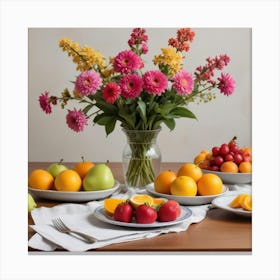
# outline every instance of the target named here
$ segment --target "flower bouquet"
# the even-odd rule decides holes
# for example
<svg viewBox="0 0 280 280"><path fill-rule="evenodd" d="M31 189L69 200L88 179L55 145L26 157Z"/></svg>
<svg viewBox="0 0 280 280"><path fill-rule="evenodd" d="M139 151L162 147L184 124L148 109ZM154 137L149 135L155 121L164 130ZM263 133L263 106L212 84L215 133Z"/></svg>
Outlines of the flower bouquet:
<svg viewBox="0 0 280 280"><path fill-rule="evenodd" d="M73 86L71 90L67 88L62 91L60 96L55 96L46 91L40 95L39 102L43 111L49 115L52 111L52 106L59 104L62 109L66 108L69 102L76 102L77 107L67 112L66 117L66 122L69 127L76 132L80 132L90 123L104 126L107 136L113 131L118 120L124 131L157 131L163 124L171 130L175 129L175 118L196 118L195 114L188 109L188 105L193 102L207 102L213 100L218 92L228 96L234 92L235 82L229 73L221 73L219 77L215 76L215 71L220 71L230 62L230 58L225 54L206 59L205 65L198 66L193 74L183 69L183 61L196 34L189 28L181 28L177 30L176 37L168 39L168 47L161 49L161 53L154 56L153 62L156 69L146 70L142 57L148 52L148 36L146 30L142 28L134 28L128 41L128 49L121 51L114 57L107 60L100 52L88 46L81 46L69 39L65 38L59 40L59 47L69 55L73 60L79 73L73 82ZM131 159L125 172L126 183L131 186L143 186L154 180L155 174L150 158L147 152L152 144L153 136L146 134L139 139L134 135L134 139L129 139Z"/></svg>

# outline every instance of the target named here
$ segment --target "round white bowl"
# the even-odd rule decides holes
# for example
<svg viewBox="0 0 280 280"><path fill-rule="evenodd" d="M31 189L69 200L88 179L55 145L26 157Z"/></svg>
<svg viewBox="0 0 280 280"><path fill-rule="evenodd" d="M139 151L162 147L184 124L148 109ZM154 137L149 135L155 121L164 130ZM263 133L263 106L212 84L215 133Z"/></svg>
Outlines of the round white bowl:
<svg viewBox="0 0 280 280"><path fill-rule="evenodd" d="M219 176L223 182L223 183L228 184L242 184L251 183L252 181L252 173L236 173L220 172L203 169L202 168L202 172L206 174L209 173L211 173Z"/></svg>
<svg viewBox="0 0 280 280"><path fill-rule="evenodd" d="M146 186L146 190L151 194L157 197L160 197L165 198L169 200L171 199L177 201L179 204L184 205L199 205L208 204L212 202L212 200L216 198L225 194L228 190L228 188L227 187L223 185L223 189L221 194L216 195L202 196L178 196L165 194L156 192L154 188L154 184L152 183Z"/></svg>

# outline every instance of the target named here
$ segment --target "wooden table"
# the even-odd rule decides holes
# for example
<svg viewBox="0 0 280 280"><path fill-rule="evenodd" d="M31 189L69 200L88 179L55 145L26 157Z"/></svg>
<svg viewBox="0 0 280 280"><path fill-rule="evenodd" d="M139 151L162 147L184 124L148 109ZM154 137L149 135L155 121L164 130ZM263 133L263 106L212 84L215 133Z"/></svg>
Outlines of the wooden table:
<svg viewBox="0 0 280 280"><path fill-rule="evenodd" d="M238 216L220 209L213 209L208 211L206 218L201 222L197 224L192 224L185 232L165 234L152 238L110 245L102 248L97 249L94 251L174 251L178 252L193 251L227 251L252 252L252 226L251 219ZM123 179L121 167L121 163L109 163L110 168L111 168L116 179L122 183ZM29 162L29 173L33 170L39 168L44 169L48 167L50 163L44 162ZM162 170L172 170L176 172L183 163L163 163L161 167ZM59 202L35 199L39 208L40 206L51 207L61 203ZM28 229L28 239L30 239L35 233L29 226ZM29 225L34 224L31 216L29 213L28 220ZM65 163L68 167L72 167L74 163ZM29 251L37 251L32 248L28 248Z"/></svg>

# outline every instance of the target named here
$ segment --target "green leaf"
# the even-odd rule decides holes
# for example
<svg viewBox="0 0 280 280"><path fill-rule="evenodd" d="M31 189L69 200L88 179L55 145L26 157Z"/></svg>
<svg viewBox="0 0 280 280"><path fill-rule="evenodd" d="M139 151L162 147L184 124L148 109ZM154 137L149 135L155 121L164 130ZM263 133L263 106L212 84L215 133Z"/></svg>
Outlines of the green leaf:
<svg viewBox="0 0 280 280"><path fill-rule="evenodd" d="M170 111L170 114L175 115L177 117L181 117L192 118L196 119L196 116L189 110L184 107L177 107Z"/></svg>
<svg viewBox="0 0 280 280"><path fill-rule="evenodd" d="M172 103L166 103L162 105L158 108L157 108L156 112L162 114L160 115L164 116L169 113L173 108L174 110L174 104Z"/></svg>
<svg viewBox="0 0 280 280"><path fill-rule="evenodd" d="M147 121L146 116L146 106L145 102L141 101L143 100L138 100L137 104L138 103L137 111L139 112L140 116L144 123L148 122Z"/></svg>
<svg viewBox="0 0 280 280"><path fill-rule="evenodd" d="M116 124L116 119L114 118L110 118L112 119L108 122L107 123L105 126L106 135L108 136L114 129Z"/></svg>
<svg viewBox="0 0 280 280"><path fill-rule="evenodd" d="M174 130L174 129L176 125L176 123L174 119L164 119L163 121L165 124L171 131Z"/></svg>
<svg viewBox="0 0 280 280"><path fill-rule="evenodd" d="M90 104L86 106L83 110L83 111L86 115L90 109L95 105L92 104Z"/></svg>
<svg viewBox="0 0 280 280"><path fill-rule="evenodd" d="M96 116L94 120L94 122L98 123L97 124L106 126L108 122L109 122L113 119L114 120L115 118L114 117L103 114Z"/></svg>
<svg viewBox="0 0 280 280"><path fill-rule="evenodd" d="M126 122L131 129L134 129L135 127L135 112L131 114L130 112L130 114L123 111L119 111L119 116L126 121Z"/></svg>

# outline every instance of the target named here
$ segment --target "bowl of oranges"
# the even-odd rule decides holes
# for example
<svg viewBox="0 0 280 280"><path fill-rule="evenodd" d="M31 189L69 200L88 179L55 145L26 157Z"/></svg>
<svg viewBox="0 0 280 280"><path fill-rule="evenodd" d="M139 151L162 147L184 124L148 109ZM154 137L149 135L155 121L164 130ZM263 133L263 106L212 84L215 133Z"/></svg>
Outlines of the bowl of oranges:
<svg viewBox="0 0 280 280"><path fill-rule="evenodd" d="M231 184L244 184L252 182L252 150L250 147L246 147L240 148L236 141L236 136L228 143L224 143L219 146L212 147L211 151L206 150L202 150L194 159L194 163L198 165L202 170L204 174L209 173L217 175L222 179L224 183Z"/></svg>
<svg viewBox="0 0 280 280"><path fill-rule="evenodd" d="M211 203L212 200L226 193L228 189L223 183L222 179L218 175L212 174L203 174L203 173L200 167L193 163L184 163L179 169L176 173L173 171L169 170L161 172L156 178L154 182L146 186L147 191L151 194L157 197L165 198L169 200L172 199L177 201L182 205L201 205Z"/></svg>

